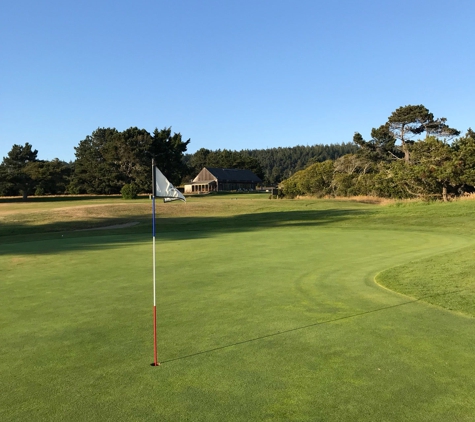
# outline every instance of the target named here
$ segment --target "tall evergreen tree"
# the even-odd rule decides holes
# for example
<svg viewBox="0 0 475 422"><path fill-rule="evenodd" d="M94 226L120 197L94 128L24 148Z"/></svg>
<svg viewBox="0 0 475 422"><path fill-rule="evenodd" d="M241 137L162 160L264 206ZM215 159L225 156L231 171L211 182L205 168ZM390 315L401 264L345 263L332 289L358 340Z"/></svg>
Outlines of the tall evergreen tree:
<svg viewBox="0 0 475 422"><path fill-rule="evenodd" d="M32 145L26 142L25 146L14 144L7 157L4 157L2 162L0 165L0 189L4 195L9 195L7 194L16 195L21 194L24 200L25 198L34 192L35 185L35 181L27 171L27 168L37 161L37 157L38 151L33 149Z"/></svg>
<svg viewBox="0 0 475 422"><path fill-rule="evenodd" d="M71 183L68 189L72 193L107 194L114 194L119 193L121 188L126 182L124 177L120 170L117 146L120 142L121 134L114 128L99 128L90 135L86 136L75 149L76 159L74 172Z"/></svg>

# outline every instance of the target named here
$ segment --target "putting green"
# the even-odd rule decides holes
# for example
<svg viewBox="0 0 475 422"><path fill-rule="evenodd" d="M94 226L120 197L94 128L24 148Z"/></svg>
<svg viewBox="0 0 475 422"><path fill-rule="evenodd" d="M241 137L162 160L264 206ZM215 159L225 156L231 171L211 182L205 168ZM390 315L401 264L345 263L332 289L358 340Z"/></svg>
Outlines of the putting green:
<svg viewBox="0 0 475 422"><path fill-rule="evenodd" d="M474 320L387 290L373 281L377 272L438 254L456 251L474 243L470 236L412 230L390 230L371 226L326 224L319 220L294 221L283 216L281 223L268 227L236 228L223 224L222 231L172 231L157 242L157 296L160 368L149 367L152 357L151 244L143 235L110 235L86 237L66 237L1 246L0 320L2 336L0 370L4 393L0 397L1 420L93 420L248 421L252 420L397 421L470 421L475 413Z"/></svg>

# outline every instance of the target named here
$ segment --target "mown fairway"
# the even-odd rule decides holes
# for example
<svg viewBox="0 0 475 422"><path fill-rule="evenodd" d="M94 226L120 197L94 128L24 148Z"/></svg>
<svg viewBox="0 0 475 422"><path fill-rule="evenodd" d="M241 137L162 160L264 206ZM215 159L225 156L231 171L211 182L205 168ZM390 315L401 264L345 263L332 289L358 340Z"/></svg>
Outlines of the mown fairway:
<svg viewBox="0 0 475 422"><path fill-rule="evenodd" d="M157 252L159 368L149 366L153 359L150 200L127 202L116 199L0 204L0 381L0 421L46 421L274 421L475 421L475 325L473 264L475 202L424 205L386 206L325 200L271 201L264 194L191 198L187 204L158 204ZM130 228L90 231L75 230L138 221Z"/></svg>

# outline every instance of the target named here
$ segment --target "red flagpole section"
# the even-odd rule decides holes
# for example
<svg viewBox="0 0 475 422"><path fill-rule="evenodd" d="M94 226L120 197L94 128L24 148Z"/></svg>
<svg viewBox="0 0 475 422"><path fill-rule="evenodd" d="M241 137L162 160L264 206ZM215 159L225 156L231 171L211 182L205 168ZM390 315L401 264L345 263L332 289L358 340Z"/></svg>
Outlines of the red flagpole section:
<svg viewBox="0 0 475 422"><path fill-rule="evenodd" d="M160 366L160 363L158 362L157 343L157 327L156 310L156 306L154 306L153 309L154 329L154 362L153 366Z"/></svg>

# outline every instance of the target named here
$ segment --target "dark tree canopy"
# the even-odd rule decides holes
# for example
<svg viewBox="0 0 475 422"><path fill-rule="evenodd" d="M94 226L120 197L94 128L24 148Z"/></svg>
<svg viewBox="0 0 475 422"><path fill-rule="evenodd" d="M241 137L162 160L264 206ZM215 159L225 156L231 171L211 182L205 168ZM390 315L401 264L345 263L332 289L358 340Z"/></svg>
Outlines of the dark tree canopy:
<svg viewBox="0 0 475 422"><path fill-rule="evenodd" d="M67 188L72 171L73 163L67 163L56 158L50 161L42 160L37 159L38 150L34 150L28 142L24 146L18 145L13 145L12 149L0 165L0 195L8 195L15 196L22 195L24 200L30 195L63 194L67 192Z"/></svg>
<svg viewBox="0 0 475 422"><path fill-rule="evenodd" d="M179 185L183 177L187 172L187 167L183 160L184 155L190 142L190 139L183 141L180 133L171 134L171 128L166 128L161 130L155 129L153 134L149 152L150 153L149 157L154 159L157 165L172 184Z"/></svg>
<svg viewBox="0 0 475 422"><path fill-rule="evenodd" d="M166 177L174 184L179 184L186 171L186 167L182 159L190 140L183 141L180 133L171 134L171 128L157 129L151 135L147 130L132 127L120 133L114 128L99 128L88 136L75 147L76 153L75 169L70 188L71 192L79 193L114 194L120 193L121 189L124 185L133 183L139 192L151 192L151 167L152 159L155 159L157 165Z"/></svg>
<svg viewBox="0 0 475 422"><path fill-rule="evenodd" d="M38 151L33 149L32 145L26 142L25 146L14 144L11 150L0 165L0 189L4 195L16 195L21 194L25 200L28 195L32 194L36 183L27 170L29 166L38 161L37 158Z"/></svg>
<svg viewBox="0 0 475 422"><path fill-rule="evenodd" d="M34 195L57 195L66 193L69 183L70 177L72 173L73 167L72 163L67 163L56 158L50 161L37 161L32 163L25 170L35 183Z"/></svg>
<svg viewBox="0 0 475 422"><path fill-rule="evenodd" d="M76 157L74 173L72 179L70 189L72 193L84 193L107 194L118 193L122 187L126 182L120 173L117 164L119 160L116 145L121 142L116 141L120 136L119 132L115 129L107 128L99 128L89 135L75 147L75 153Z"/></svg>

